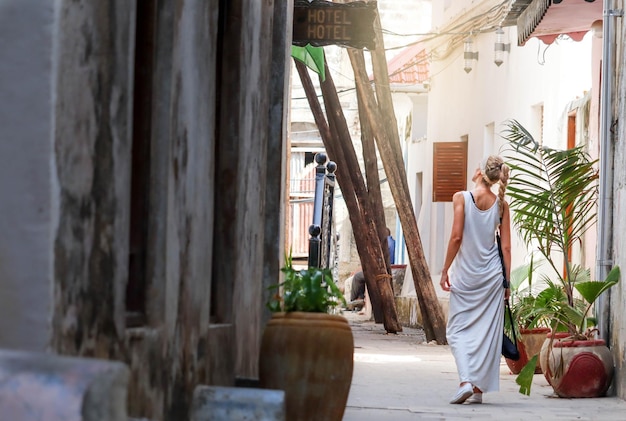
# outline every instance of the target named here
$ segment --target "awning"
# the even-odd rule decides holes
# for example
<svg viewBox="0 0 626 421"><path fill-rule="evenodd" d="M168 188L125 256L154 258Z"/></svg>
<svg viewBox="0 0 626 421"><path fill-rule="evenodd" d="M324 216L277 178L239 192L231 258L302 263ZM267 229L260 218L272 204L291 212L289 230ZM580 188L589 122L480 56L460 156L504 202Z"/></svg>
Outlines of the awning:
<svg viewBox="0 0 626 421"><path fill-rule="evenodd" d="M532 37L537 37L547 44L551 44L559 35L564 34L579 42L589 30L594 22L603 18L603 1L597 0L514 0L510 6L510 10L503 22L503 26L516 25L518 30L518 45L522 46Z"/></svg>

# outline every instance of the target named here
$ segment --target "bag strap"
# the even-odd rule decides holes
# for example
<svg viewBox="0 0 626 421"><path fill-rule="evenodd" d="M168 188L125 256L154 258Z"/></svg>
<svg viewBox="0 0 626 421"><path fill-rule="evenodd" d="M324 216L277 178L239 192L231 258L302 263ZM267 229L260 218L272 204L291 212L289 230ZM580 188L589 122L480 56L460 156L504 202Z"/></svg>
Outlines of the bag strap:
<svg viewBox="0 0 626 421"><path fill-rule="evenodd" d="M505 299L505 304L507 312L508 313L511 324L511 329L513 336L513 340L517 348L517 341L515 332L515 328L513 325L513 320L512 313L510 308L509 301L508 299Z"/></svg>
<svg viewBox="0 0 626 421"><path fill-rule="evenodd" d="M500 237L499 232L496 232L496 239L498 247L499 256L501 261L503 277L503 285L504 289L509 288L509 281L507 280L506 273L506 269L504 263Z"/></svg>

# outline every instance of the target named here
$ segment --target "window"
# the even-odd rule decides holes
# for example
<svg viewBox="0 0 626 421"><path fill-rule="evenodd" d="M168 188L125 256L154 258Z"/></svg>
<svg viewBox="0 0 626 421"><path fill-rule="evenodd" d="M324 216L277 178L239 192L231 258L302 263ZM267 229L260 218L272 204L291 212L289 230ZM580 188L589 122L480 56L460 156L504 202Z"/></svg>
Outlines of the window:
<svg viewBox="0 0 626 421"><path fill-rule="evenodd" d="M455 192L466 189L467 165L467 141L461 142L435 142L433 152L433 202L451 202Z"/></svg>

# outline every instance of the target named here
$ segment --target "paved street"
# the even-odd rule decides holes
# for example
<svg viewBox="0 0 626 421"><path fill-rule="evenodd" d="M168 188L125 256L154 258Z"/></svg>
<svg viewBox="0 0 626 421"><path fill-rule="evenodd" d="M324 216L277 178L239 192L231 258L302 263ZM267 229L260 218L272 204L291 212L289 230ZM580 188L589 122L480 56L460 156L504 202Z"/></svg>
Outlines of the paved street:
<svg viewBox="0 0 626 421"><path fill-rule="evenodd" d="M452 405L447 403L458 387L456 367L448 346L426 344L422 330L405 328L399 335L386 335L382 324L376 324L353 312L344 313L350 322L353 329L355 344L355 363L353 379L344 421L465 420L561 420L600 420L605 421L626 420L626 401L613 397L590 399L564 399L553 396L552 389L541 374L536 375L530 397L520 394L514 377L502 359L500 392L484 395L483 405Z"/></svg>

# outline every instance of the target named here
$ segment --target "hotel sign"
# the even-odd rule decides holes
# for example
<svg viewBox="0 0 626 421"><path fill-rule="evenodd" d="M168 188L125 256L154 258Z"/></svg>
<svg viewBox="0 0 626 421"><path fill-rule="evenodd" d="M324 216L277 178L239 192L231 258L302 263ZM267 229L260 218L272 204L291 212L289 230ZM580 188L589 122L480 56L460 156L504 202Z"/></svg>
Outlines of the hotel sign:
<svg viewBox="0 0 626 421"><path fill-rule="evenodd" d="M293 44L301 46L308 44L315 46L332 45L339 45L356 48L366 48L373 50L375 46L373 24L377 11L376 2L355 1L348 3L335 3L317 0L310 2L306 0L296 0L294 6L293 29Z"/></svg>

